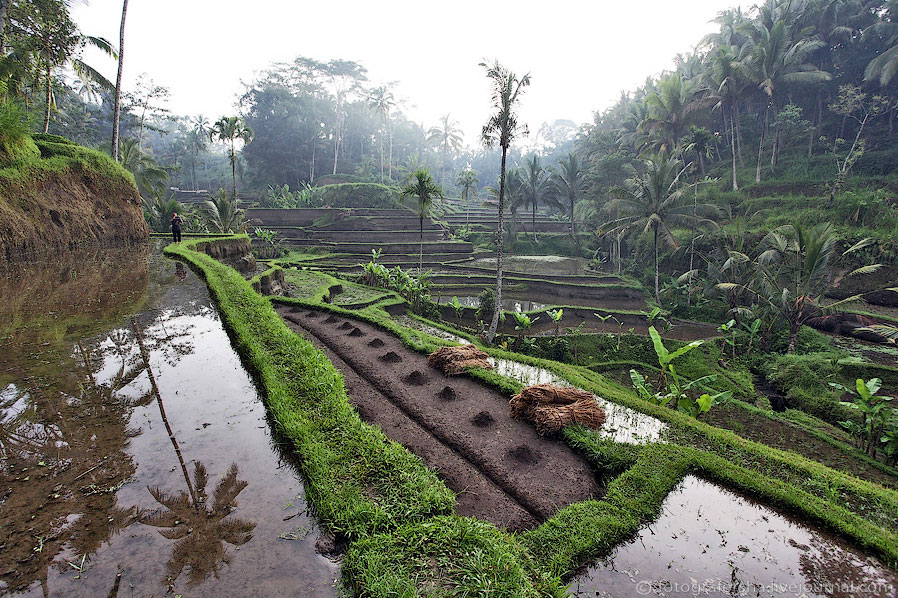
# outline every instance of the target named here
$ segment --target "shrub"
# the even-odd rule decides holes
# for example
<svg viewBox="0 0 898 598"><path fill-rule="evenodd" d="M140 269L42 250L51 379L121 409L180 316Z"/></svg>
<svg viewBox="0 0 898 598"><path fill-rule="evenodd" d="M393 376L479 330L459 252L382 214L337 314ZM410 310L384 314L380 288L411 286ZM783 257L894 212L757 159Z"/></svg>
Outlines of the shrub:
<svg viewBox="0 0 898 598"><path fill-rule="evenodd" d="M313 188L312 193L314 204L334 208L393 208L398 207L399 189L378 184L368 183L344 183Z"/></svg>

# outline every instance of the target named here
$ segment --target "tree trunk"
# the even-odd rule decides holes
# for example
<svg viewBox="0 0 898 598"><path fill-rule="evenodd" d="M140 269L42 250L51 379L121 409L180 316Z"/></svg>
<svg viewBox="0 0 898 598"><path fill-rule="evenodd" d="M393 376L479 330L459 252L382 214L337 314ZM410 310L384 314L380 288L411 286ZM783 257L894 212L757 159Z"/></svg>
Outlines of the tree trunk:
<svg viewBox="0 0 898 598"><path fill-rule="evenodd" d="M236 155L234 146L234 142L232 139L232 145L231 149L230 158L232 169L233 193L233 198L236 203L237 197L236 169Z"/></svg>
<svg viewBox="0 0 898 598"><path fill-rule="evenodd" d="M380 144L380 181L382 185L384 182L384 144L383 135L381 135Z"/></svg>
<svg viewBox="0 0 898 598"><path fill-rule="evenodd" d="M732 191L738 191L737 175L736 158L737 160L736 151L736 135L735 124L736 120L735 115L731 119L731 140L732 162ZM735 104L733 107L733 111L735 114Z"/></svg>
<svg viewBox="0 0 898 598"><path fill-rule="evenodd" d="M504 234L503 227L504 199L506 172L506 165L507 147L503 145L502 150L500 170L500 177L497 234L497 262L496 293L495 308L490 326L488 330L486 339L488 343L492 343L495 338L499 322L499 317L501 309L502 278L503 256L503 246Z"/></svg>
<svg viewBox="0 0 898 598"><path fill-rule="evenodd" d="M45 81L46 91L45 95L46 105L44 117L44 134L48 133L49 121L50 121L51 101L52 94L51 89L51 68L48 62L45 71Z"/></svg>
<svg viewBox="0 0 898 598"><path fill-rule="evenodd" d="M115 161L118 161L119 135L119 129L121 106L121 93L123 70L124 50L125 28L128 0L123 0L123 6L121 23L120 28L120 39L116 83L114 100L112 142L112 156Z"/></svg>
<svg viewBox="0 0 898 598"><path fill-rule="evenodd" d="M420 279L423 269L423 221L424 217L423 212L419 212L419 239L420 245L418 275Z"/></svg>
<svg viewBox="0 0 898 598"><path fill-rule="evenodd" d="M655 296L658 307L661 307L659 284L659 263L658 240L658 232L657 227L654 227L654 274Z"/></svg>
<svg viewBox="0 0 898 598"><path fill-rule="evenodd" d="M393 141L392 128L388 121L389 148L388 163L388 178L392 183L392 163L393 145Z"/></svg>
<svg viewBox="0 0 898 598"><path fill-rule="evenodd" d="M536 216L537 204L537 200L535 194L532 202L532 229L534 241L535 244L537 241L537 237L535 221Z"/></svg>
<svg viewBox="0 0 898 598"><path fill-rule="evenodd" d="M5 54L5 34L7 18L10 0L0 0L0 55Z"/></svg>
<svg viewBox="0 0 898 598"><path fill-rule="evenodd" d="M734 106L735 118L736 140L736 144L740 167L743 168L745 167L743 156L742 147L741 124L741 116L737 105Z"/></svg>
<svg viewBox="0 0 898 598"><path fill-rule="evenodd" d="M694 200L692 218L692 233L690 246L689 277L689 281L687 293L687 305L691 306L692 282L693 276L692 272L694 268L695 243L696 237L696 225L697 203L697 192L698 186L696 181L696 185L694 189Z"/></svg>
<svg viewBox="0 0 898 598"><path fill-rule="evenodd" d="M763 157L763 146L765 134L769 118L769 105L765 110L764 118L758 120L761 124L760 129L760 133L758 157L756 173L756 183L761 183L761 165Z"/></svg>
<svg viewBox="0 0 898 598"><path fill-rule="evenodd" d="M790 321L789 343L787 352L790 354L794 353L798 333L800 329L801 325Z"/></svg>

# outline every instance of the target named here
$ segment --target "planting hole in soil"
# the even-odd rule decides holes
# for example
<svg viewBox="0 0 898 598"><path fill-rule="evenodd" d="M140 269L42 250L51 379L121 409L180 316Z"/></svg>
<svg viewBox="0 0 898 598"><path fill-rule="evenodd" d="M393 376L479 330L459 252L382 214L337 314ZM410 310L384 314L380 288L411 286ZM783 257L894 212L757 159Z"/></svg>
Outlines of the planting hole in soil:
<svg viewBox="0 0 898 598"><path fill-rule="evenodd" d="M445 386L437 395L441 400L448 401L453 401L457 399L457 395L454 389L449 386Z"/></svg>
<svg viewBox="0 0 898 598"><path fill-rule="evenodd" d="M324 320L325 323L334 323L338 321L338 320L335 316L331 315Z"/></svg>
<svg viewBox="0 0 898 598"><path fill-rule="evenodd" d="M472 423L476 426L480 428L486 428L492 425L496 421L489 412L485 411L481 411L472 419Z"/></svg>
<svg viewBox="0 0 898 598"><path fill-rule="evenodd" d="M539 462L539 455L531 449L528 445L521 445L516 447L515 447L508 452L509 456L516 462L527 465L532 465Z"/></svg>
<svg viewBox="0 0 898 598"><path fill-rule="evenodd" d="M348 322L343 322L338 328L338 329L343 330L347 330L353 327L352 326L349 322Z"/></svg>
<svg viewBox="0 0 898 598"><path fill-rule="evenodd" d="M426 375L416 369L410 373L402 378L403 382L409 385L414 386L421 386L427 383L428 380Z"/></svg>
<svg viewBox="0 0 898 598"><path fill-rule="evenodd" d="M364 335L366 334L359 329L360 328L354 327L350 333L347 335L353 337L357 337L366 336Z"/></svg>
<svg viewBox="0 0 898 598"><path fill-rule="evenodd" d="M368 344L368 346L375 348L383 347L384 346L384 342L380 338L376 338L371 340Z"/></svg>
<svg viewBox="0 0 898 598"><path fill-rule="evenodd" d="M396 353L392 351L386 353L379 358L381 362L382 361L388 363L398 363L402 361L402 357L401 357Z"/></svg>

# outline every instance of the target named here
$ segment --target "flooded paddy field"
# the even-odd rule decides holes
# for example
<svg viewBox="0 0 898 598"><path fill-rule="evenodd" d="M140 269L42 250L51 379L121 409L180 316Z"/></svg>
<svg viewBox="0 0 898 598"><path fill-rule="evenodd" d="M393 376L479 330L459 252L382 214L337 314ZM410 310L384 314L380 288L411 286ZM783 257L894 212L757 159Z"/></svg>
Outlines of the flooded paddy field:
<svg viewBox="0 0 898 598"><path fill-rule="evenodd" d="M898 596L898 573L832 535L779 513L750 499L693 476L688 476L665 499L660 517L642 529L635 538L615 548L610 555L578 576L568 587L576 597L685 596L730 596L775 597L791 596L845 598L860 596L890 598Z"/></svg>
<svg viewBox="0 0 898 598"><path fill-rule="evenodd" d="M118 249L11 267L0 280L2 326L0 338L0 594L59 596L270 595L337 596L339 565L318 553L333 550L319 532L295 464L279 447L256 389L230 344L203 282L179 263L162 258L158 248Z"/></svg>

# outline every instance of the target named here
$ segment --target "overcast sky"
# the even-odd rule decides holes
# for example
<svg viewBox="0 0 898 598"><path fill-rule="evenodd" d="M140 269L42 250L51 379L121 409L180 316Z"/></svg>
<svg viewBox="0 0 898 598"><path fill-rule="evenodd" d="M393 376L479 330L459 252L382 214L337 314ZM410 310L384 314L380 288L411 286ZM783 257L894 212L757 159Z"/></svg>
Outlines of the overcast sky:
<svg viewBox="0 0 898 598"><path fill-rule="evenodd" d="M708 23L719 12L736 3L725 0L644 0L468 1L374 1L205 0L130 0L126 28L124 89L131 88L137 76L144 72L171 90L171 111L183 115L203 114L210 118L235 113L234 103L243 86L270 63L304 56L323 61L337 58L361 62L373 83L398 82L395 95L406 100L404 111L414 120L431 127L447 112L465 131L465 144L476 145L478 132L490 112L488 83L478 62L495 58L516 72L531 72L532 83L521 102L521 116L534 132L543 123L565 118L580 124L591 120L593 112L610 107L622 91L634 89L649 76L671 68L676 52L688 52L714 26ZM84 34L105 36L117 46L122 0L90 0L72 11ZM115 63L107 57L88 55L91 62L114 81Z"/></svg>

